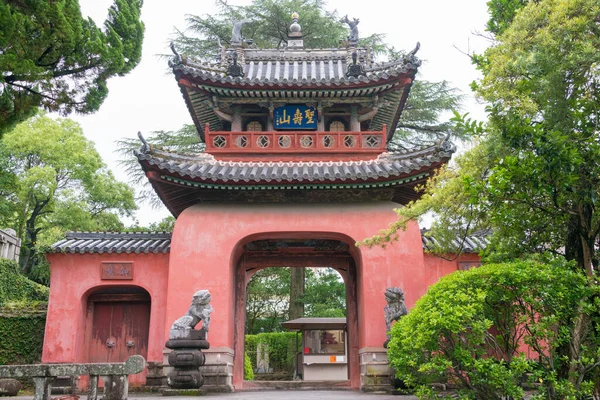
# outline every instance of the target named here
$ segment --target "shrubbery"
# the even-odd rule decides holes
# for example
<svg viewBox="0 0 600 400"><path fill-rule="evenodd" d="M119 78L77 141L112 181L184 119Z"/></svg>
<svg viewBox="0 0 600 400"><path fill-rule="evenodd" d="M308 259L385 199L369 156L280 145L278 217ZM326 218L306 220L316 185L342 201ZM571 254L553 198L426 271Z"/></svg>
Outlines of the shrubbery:
<svg viewBox="0 0 600 400"><path fill-rule="evenodd" d="M298 337L298 345L296 345L296 332L279 332L275 333L262 333L254 335L245 335L245 345L246 353L249 357L251 361L252 369L256 370L257 364L257 349L259 344L263 343L267 346L269 355L269 365L273 370L274 373L282 373L289 374L293 373L295 366L295 357L301 346L301 336Z"/></svg>
<svg viewBox="0 0 600 400"><path fill-rule="evenodd" d="M35 363L40 361L43 343L47 303L49 292L48 288L32 281L20 274L19 267L16 262L0 258L0 364L20 364Z"/></svg>
<svg viewBox="0 0 600 400"><path fill-rule="evenodd" d="M598 368L600 361L598 287L560 258L547 263L531 261L489 265L463 272L457 272L443 278L420 299L412 310L393 327L389 351L390 362L400 379L416 389L421 398L432 398L433 394L427 385L432 382L448 382L456 385L460 395L472 399L501 399L505 396L519 399L524 394L521 385L527 380L540 386L538 398L553 399L574 399L592 393L594 382L598 382ZM521 352L532 351L528 358Z"/></svg>
<svg viewBox="0 0 600 400"><path fill-rule="evenodd" d="M49 292L49 288L32 281L20 273L18 264L13 261L5 259L0 259L0 306L9 302L31 302L40 301L44 302L48 300Z"/></svg>
<svg viewBox="0 0 600 400"><path fill-rule="evenodd" d="M254 373L252 363L247 353L245 353L244 356L244 380L254 380Z"/></svg>

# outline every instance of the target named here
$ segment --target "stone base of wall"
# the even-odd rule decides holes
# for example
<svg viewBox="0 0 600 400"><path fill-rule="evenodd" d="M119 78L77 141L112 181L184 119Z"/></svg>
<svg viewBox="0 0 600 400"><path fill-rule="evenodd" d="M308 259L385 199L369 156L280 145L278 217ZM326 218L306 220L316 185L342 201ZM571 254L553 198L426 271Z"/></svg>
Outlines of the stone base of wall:
<svg viewBox="0 0 600 400"><path fill-rule="evenodd" d="M359 349L360 371L360 387L361 391L370 392L387 392L394 389L392 384L393 372L389 365L387 354L387 349L381 348L370 347Z"/></svg>
<svg viewBox="0 0 600 400"><path fill-rule="evenodd" d="M228 393L234 391L233 382L233 357L234 353L232 349L225 347L217 347L202 351L206 357L206 361L204 366L200 367L200 372L204 378L204 383L201 388L192 390L195 393L201 394L204 393ZM164 395L185 395L192 394L190 390L186 389L181 390L169 388L166 383L166 377L173 368L168 365L168 354L172 351L169 349L163 349L163 362L161 370L162 376L162 380L160 380L160 392ZM159 375L153 375L152 382L159 382Z"/></svg>

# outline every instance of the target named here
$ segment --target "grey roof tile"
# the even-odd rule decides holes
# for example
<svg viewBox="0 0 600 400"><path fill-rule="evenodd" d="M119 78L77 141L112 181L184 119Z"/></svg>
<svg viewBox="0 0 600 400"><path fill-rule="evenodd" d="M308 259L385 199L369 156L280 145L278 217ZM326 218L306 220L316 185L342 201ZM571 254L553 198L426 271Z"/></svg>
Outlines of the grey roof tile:
<svg viewBox="0 0 600 400"><path fill-rule="evenodd" d="M140 232L128 233L106 232L68 232L64 239L52 245L52 253L78 253L82 254L89 253L156 253L166 253L170 252L171 232ZM469 253L476 253L486 248L489 243L489 232L479 232L465 238L462 252ZM423 249L430 250L439 244L437 238L427 235L427 229L422 229L421 233ZM462 238L458 237L452 242L458 247Z"/></svg>
<svg viewBox="0 0 600 400"><path fill-rule="evenodd" d="M362 57L361 63L364 67L365 74L358 78L345 76L348 69L349 53L344 49L324 49L319 52L315 52L311 50L299 50L282 52L278 50L265 50L261 56L257 56L255 50L245 49L244 76L233 78L227 75L227 67L223 65L206 63L190 58L184 60L180 63L171 64L174 72L180 72L190 76L214 83L218 82L235 84L241 86L256 84L266 84L276 86L289 86L295 84L302 84L311 83L318 86L346 86L358 83L375 82L415 71L421 63L415 56L408 59L401 59L386 63L374 64Z"/></svg>
<svg viewBox="0 0 600 400"><path fill-rule="evenodd" d="M465 253L478 253L482 250L485 250L489 242L490 232L477 232L472 235L463 238L458 236L452 240L452 245L457 248L462 247L462 251ZM434 237L427 234L429 230L425 229L421 229L421 235L423 248L426 250L433 250L440 245L440 242Z"/></svg>
<svg viewBox="0 0 600 400"><path fill-rule="evenodd" d="M165 232L127 232L123 233L115 232L68 232L64 239L52 245L51 249L52 253L110 253L168 253L170 249L171 233Z"/></svg>

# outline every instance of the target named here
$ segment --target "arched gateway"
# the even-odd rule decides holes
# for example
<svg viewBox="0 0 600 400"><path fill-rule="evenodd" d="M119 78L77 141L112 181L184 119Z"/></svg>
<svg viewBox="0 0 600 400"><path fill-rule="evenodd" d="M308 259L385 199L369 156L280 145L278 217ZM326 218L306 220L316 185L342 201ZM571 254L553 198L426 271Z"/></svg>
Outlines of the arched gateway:
<svg viewBox="0 0 600 400"><path fill-rule="evenodd" d="M158 196L177 219L172 235L156 233L72 233L54 246L54 254L48 255L52 266L51 289L43 361L83 361L94 344L94 355L103 352L85 333L87 294L99 287L142 287L149 298L148 361L147 385L164 383L163 360L169 350L164 347L171 323L187 310L192 294L203 288L211 291L213 311L204 377L206 389L243 389L243 350L245 290L250 271L279 258L278 264L295 265L291 253L273 251L258 256L247 245L261 241L335 241L345 246L345 254L323 253L320 257L303 254L302 262L334 266L345 278L348 300L348 335L349 383L353 388L372 389L390 383L382 378L388 373L385 348L386 332L383 312L386 287L403 287L408 308L441 276L458 268L458 261L448 262L424 254L421 233L414 221L387 248L356 248L354 243L377 233L397 219L393 209L419 197L414 186L423 182L451 157L455 147L446 141L414 152L402 153L387 150L420 63L413 53L387 64L374 64L371 49L358 47L355 39L336 49L304 49L301 29L295 21L286 49L258 49L233 41L230 48L223 50L220 64L210 64L177 55L170 63L206 151L198 154L178 154L143 142L136 156Z"/></svg>

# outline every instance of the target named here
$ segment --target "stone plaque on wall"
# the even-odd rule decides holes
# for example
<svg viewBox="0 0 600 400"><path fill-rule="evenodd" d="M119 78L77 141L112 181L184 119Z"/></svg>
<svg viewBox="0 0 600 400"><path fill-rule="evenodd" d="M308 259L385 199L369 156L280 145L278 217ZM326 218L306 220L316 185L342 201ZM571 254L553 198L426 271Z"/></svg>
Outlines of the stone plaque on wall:
<svg viewBox="0 0 600 400"><path fill-rule="evenodd" d="M101 265L101 280L133 280L133 262L103 262Z"/></svg>

